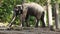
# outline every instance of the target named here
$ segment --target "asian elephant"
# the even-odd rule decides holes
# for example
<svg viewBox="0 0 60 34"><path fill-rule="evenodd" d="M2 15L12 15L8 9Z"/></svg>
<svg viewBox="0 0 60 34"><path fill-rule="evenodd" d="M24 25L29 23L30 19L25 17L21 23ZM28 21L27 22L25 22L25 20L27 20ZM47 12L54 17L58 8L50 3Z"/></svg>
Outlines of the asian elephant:
<svg viewBox="0 0 60 34"><path fill-rule="evenodd" d="M20 15L20 19L22 24L22 27L24 27L24 23L26 22L26 26L29 27L30 26L28 22L29 15L30 16L34 16L36 21L35 27L38 27L39 20L43 21L42 22L42 27L45 27L44 18L44 13L45 15L44 8L40 5L36 3L32 2L30 3L25 3L22 5L16 5L14 8L14 12L13 17L9 26L11 26L13 21L14 21L15 17L19 14ZM23 6L23 7L22 8L22 6Z"/></svg>

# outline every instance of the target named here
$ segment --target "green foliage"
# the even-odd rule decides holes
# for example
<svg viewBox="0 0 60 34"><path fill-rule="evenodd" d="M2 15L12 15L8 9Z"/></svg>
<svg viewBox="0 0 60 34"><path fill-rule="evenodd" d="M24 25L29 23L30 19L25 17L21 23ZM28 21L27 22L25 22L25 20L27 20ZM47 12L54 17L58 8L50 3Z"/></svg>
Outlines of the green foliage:
<svg viewBox="0 0 60 34"><path fill-rule="evenodd" d="M22 0L2 0L0 3L0 22L9 22L11 20L13 12L13 9L15 5L23 3L22 2ZM38 3L41 5L46 5L47 0L38 0ZM26 0L26 2L37 2L37 0ZM31 25L34 20L34 17L31 17L30 21ZM17 25L19 21L19 19L18 21L19 17L17 17L16 22ZM52 6L53 4L56 0L50 0L52 1ZM58 3L60 3L60 0L58 0ZM34 24L34 23L33 22L33 24Z"/></svg>
<svg viewBox="0 0 60 34"><path fill-rule="evenodd" d="M21 2L21 0L3 0L1 1L0 10L0 21L5 22L10 21L10 20L12 16L12 11L14 7L14 5L22 3Z"/></svg>

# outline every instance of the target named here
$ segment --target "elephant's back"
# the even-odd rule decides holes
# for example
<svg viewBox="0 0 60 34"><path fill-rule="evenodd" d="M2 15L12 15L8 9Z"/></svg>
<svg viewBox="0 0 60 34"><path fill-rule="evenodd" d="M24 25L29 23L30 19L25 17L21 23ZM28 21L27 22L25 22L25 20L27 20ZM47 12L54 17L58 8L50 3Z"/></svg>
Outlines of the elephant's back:
<svg viewBox="0 0 60 34"><path fill-rule="evenodd" d="M25 3L24 6L27 7L37 10L41 12L42 11L44 11L44 8L40 5L36 3L30 2L32 3Z"/></svg>
<svg viewBox="0 0 60 34"><path fill-rule="evenodd" d="M23 5L27 8L28 8L28 14L32 15L36 15L35 16L42 13L44 10L44 8L40 5L36 3L28 3Z"/></svg>

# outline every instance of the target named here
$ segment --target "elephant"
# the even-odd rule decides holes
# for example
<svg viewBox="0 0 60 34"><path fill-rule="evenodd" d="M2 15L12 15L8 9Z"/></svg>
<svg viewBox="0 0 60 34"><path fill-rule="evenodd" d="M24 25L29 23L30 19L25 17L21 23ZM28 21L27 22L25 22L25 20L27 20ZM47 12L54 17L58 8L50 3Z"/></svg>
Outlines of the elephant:
<svg viewBox="0 0 60 34"><path fill-rule="evenodd" d="M26 26L29 27L31 26L29 24L28 21L29 16L34 16L35 17L35 21L36 21L35 27L38 27L39 20L43 21L42 22L42 27L45 27L44 17L45 11L44 13L44 8L40 5L36 3L32 2L30 3L23 3L23 5L17 5L15 6L13 11L14 11L13 17L9 26L11 26L13 21L14 21L17 15L20 15L20 20L22 24L22 27L24 27L24 23L26 22Z"/></svg>

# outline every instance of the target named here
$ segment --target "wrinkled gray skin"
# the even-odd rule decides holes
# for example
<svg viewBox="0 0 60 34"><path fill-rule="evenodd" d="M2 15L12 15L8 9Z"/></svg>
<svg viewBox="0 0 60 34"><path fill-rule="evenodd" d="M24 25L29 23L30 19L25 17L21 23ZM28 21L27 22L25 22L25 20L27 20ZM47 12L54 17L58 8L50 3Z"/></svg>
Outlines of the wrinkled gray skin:
<svg viewBox="0 0 60 34"><path fill-rule="evenodd" d="M45 27L44 18L44 10L42 6L36 3L24 3L23 6L24 8L22 10L22 5L16 5L16 7L14 9L14 14L10 25L8 26L11 26L13 21L14 21L14 17L18 15L19 14L20 15L20 19L22 24L22 27L24 27L24 22L26 22L26 26L29 27L30 26L28 22L29 15L30 16L34 16L36 21L35 27L38 27L39 20L43 21L42 22L42 27Z"/></svg>

